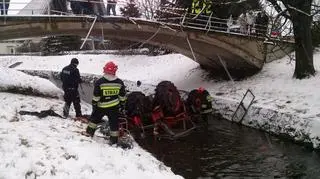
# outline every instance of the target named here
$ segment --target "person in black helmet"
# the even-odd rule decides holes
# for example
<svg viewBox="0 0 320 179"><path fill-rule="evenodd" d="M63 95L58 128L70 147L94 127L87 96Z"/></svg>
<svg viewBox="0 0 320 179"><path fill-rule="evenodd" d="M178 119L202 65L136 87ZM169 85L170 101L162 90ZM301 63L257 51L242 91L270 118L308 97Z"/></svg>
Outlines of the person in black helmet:
<svg viewBox="0 0 320 179"><path fill-rule="evenodd" d="M65 104L63 110L63 115L66 119L69 115L69 111L71 104L72 102L76 113L76 117L80 117L82 116L81 109L80 101L80 97L78 89L80 83L82 83L80 76L79 70L77 68L79 62L77 58L73 58L68 66L64 67L61 72L60 75L62 82L62 88L64 92L64 96Z"/></svg>

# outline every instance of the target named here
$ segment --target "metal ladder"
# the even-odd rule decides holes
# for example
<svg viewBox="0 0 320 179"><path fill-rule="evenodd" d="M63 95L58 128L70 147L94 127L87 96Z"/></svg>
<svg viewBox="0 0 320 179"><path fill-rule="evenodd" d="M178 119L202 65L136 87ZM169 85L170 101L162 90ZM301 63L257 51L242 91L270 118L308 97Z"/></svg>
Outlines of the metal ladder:
<svg viewBox="0 0 320 179"><path fill-rule="evenodd" d="M248 111L248 110L252 104L255 98L255 96L249 88L244 95L242 99L237 108L233 114L232 119L231 117L232 122L242 123L243 120Z"/></svg>

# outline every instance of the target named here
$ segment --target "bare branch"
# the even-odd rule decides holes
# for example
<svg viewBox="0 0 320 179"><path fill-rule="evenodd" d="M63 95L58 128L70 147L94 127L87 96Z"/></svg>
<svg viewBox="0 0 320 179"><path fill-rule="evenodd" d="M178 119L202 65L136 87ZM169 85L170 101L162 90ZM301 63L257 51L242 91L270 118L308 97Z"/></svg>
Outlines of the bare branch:
<svg viewBox="0 0 320 179"><path fill-rule="evenodd" d="M235 2L231 1L227 2L220 2L218 3L212 2L212 4L225 5L234 4L238 4L245 3L249 0L239 0Z"/></svg>
<svg viewBox="0 0 320 179"><path fill-rule="evenodd" d="M282 7L278 4L277 0L266 0L268 1L272 4L276 11L283 16L289 19L291 19L289 15L287 13L283 13L286 12L286 9L280 8Z"/></svg>
<svg viewBox="0 0 320 179"><path fill-rule="evenodd" d="M283 11L283 10L279 4L278 4L277 0L268 0L274 7L275 8L278 13L279 11L279 13Z"/></svg>
<svg viewBox="0 0 320 179"><path fill-rule="evenodd" d="M288 9L289 8L298 12L304 15L311 17L311 14L309 14L301 10L290 5L288 5Z"/></svg>

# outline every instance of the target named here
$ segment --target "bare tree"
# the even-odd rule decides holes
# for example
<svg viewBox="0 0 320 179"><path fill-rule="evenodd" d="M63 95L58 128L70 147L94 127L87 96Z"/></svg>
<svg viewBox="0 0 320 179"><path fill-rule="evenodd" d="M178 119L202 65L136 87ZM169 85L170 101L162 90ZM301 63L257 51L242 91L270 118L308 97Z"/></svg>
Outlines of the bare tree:
<svg viewBox="0 0 320 179"><path fill-rule="evenodd" d="M140 11L145 18L148 19L155 19L158 15L157 13L161 12L161 8L169 4L174 4L175 0L135 0L139 8L140 6Z"/></svg>
<svg viewBox="0 0 320 179"><path fill-rule="evenodd" d="M159 9L161 2L161 0L141 0L137 2L139 7L141 8L141 12L143 16L147 19L154 19L156 15L156 11Z"/></svg>
<svg viewBox="0 0 320 179"><path fill-rule="evenodd" d="M311 28L313 16L311 13L312 5L312 0L267 0L272 4L275 9L279 13L278 15L284 17L288 19L292 22L294 36L295 42L295 55L296 59L295 62L295 66L294 77L298 79L302 79L307 78L314 75L315 71L313 61L313 48L312 43Z"/></svg>

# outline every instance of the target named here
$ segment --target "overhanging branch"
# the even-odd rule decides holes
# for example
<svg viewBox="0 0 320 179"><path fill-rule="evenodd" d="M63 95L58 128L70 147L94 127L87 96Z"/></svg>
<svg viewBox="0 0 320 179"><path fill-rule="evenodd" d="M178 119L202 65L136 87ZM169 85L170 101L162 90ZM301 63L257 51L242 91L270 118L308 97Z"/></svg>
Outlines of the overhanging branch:
<svg viewBox="0 0 320 179"><path fill-rule="evenodd" d="M289 15L285 12L287 12L287 9L282 9L280 5L278 4L277 0L266 0L269 1L271 3L277 12L286 18L291 19Z"/></svg>
<svg viewBox="0 0 320 179"><path fill-rule="evenodd" d="M288 5L288 9L289 8L298 12L304 15L311 17L311 14L309 14L301 10L290 5Z"/></svg>

